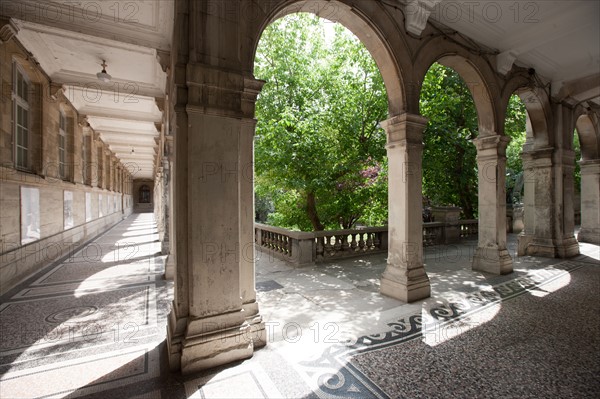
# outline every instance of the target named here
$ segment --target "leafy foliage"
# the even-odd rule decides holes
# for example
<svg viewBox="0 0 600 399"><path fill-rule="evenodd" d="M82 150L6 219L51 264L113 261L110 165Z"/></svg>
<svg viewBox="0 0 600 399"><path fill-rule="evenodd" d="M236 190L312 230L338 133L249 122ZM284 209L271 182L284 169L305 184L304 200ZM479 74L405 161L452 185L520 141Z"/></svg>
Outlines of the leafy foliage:
<svg viewBox="0 0 600 399"><path fill-rule="evenodd" d="M478 129L477 112L468 87L456 72L450 68L435 63L430 68L424 79L420 99L420 113L429 119L424 134L423 169L423 195L435 205L456 205L462 208L464 217L471 218L476 217L477 207L477 180L476 149L471 140L476 138Z"/></svg>
<svg viewBox="0 0 600 399"><path fill-rule="evenodd" d="M265 30L257 51L255 69L256 76L267 81L257 102L256 113L258 121L255 145L256 194L257 214L271 224L299 230L321 230L327 228L348 228L358 223L373 225L385 224L387 220L387 162L385 148L385 133L377 123L387 117L387 96L379 70L365 47L350 33L343 28L308 14L294 14L276 21ZM478 133L477 112L467 85L454 70L434 63L424 79L420 101L420 112L430 120L424 134L423 173L423 194L435 205L456 205L462 207L464 218L477 217L477 178L476 149L472 142ZM525 137L525 107L514 95L510 102L504 130L513 139L507 150L507 169L514 176L522 171L521 150Z"/></svg>
<svg viewBox="0 0 600 399"><path fill-rule="evenodd" d="M284 227L306 230L330 228L349 228L362 219L374 224L383 223L387 218L387 189L385 149L385 134L377 123L387 116L387 98L381 75L367 50L352 34L339 25L330 30L322 19L307 14L294 14L274 22L264 32L256 54L255 75L267 81L257 103L256 113L258 121L255 148L256 191L259 195L271 197L275 210L268 222Z"/></svg>
<svg viewBox="0 0 600 399"><path fill-rule="evenodd" d="M522 199L523 191L523 167L521 153L526 140L526 110L525 105L517 95L512 95L509 100L505 121L504 131L507 136L511 138L506 151L507 160L506 165L506 174L507 202L509 204Z"/></svg>

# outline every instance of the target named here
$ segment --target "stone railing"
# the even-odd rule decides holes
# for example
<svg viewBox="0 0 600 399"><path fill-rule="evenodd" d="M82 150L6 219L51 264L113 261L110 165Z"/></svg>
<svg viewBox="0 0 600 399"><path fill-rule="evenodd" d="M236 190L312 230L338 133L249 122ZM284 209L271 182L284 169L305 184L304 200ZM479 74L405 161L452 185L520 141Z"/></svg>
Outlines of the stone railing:
<svg viewBox="0 0 600 399"><path fill-rule="evenodd" d="M281 259L296 265L300 265L377 253L385 253L388 248L388 226L324 231L301 232L255 223L255 243L260 251L276 258ZM427 246L456 243L461 239L476 237L478 229L478 220L457 220L456 221L423 223L423 245Z"/></svg>
<svg viewBox="0 0 600 399"><path fill-rule="evenodd" d="M478 219L472 219L470 220L459 220L460 238L474 238L478 236Z"/></svg>

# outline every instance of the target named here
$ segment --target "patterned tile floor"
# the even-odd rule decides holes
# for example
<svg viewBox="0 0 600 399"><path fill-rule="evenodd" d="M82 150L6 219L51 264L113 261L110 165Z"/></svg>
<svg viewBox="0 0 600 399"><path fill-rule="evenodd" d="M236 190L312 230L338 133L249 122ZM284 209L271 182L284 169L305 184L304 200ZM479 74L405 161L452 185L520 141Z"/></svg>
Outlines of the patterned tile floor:
<svg viewBox="0 0 600 399"><path fill-rule="evenodd" d="M60 264L48 267L0 299L0 398L255 398L520 397L598 397L600 368L600 247L582 243L580 256L569 260L514 257L515 237L508 237L516 271L508 276L492 276L470 271L469 260L475 250L475 242L429 248L424 255L432 286L432 298L410 305L378 295L379 276L385 267L385 255L296 269L262 254L257 261L257 292L268 335L268 345L247 361L185 377L168 372L164 342L172 285L163 279L164 263L152 214L136 214L125 220Z"/></svg>

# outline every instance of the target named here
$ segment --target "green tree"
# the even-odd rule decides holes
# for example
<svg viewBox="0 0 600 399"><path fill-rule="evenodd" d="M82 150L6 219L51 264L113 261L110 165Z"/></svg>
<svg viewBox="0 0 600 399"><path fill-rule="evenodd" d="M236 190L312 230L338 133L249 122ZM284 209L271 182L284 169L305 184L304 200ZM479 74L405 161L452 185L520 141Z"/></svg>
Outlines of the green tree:
<svg viewBox="0 0 600 399"><path fill-rule="evenodd" d="M424 134L423 170L423 193L434 205L456 205L462 208L464 218L475 218L477 211L477 185L478 181L476 159L477 151L471 140L477 137L478 127L477 112L468 87L456 72L450 68L435 63L430 68L424 79L420 97L420 113L429 119Z"/></svg>
<svg viewBox="0 0 600 399"><path fill-rule="evenodd" d="M507 159L506 166L506 175L507 203L512 203L515 199L519 199L523 193L523 174L522 151L526 138L526 110L525 105L517 95L512 95L510 98L505 119L504 134L511 139L507 147L506 154Z"/></svg>
<svg viewBox="0 0 600 399"><path fill-rule="evenodd" d="M258 121L255 149L256 190L258 195L272 198L276 211L270 215L269 222L284 227L306 230L322 230L326 228L351 227L362 219L378 225L387 219L387 166L385 156L385 134L377 123L387 116L387 98L381 76L369 53L355 37L341 26L336 25L334 29L326 28L326 21L308 14L294 14L274 22L264 32L257 50L255 69L256 76L267 81L257 102L256 113Z"/></svg>

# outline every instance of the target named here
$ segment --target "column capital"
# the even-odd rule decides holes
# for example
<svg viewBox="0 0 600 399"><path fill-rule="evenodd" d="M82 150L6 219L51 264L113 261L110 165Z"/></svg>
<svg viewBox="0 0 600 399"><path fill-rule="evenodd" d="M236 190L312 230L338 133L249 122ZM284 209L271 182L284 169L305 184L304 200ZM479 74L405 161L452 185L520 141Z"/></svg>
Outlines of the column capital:
<svg viewBox="0 0 600 399"><path fill-rule="evenodd" d="M256 99L265 82L239 72L200 63L188 63L186 67L186 78L188 90L187 111L235 118L253 118Z"/></svg>
<svg viewBox="0 0 600 399"><path fill-rule="evenodd" d="M600 174L600 159L594 159L592 160L581 160L578 162L580 166L581 170L581 174L589 174L591 175L596 174Z"/></svg>
<svg viewBox="0 0 600 399"><path fill-rule="evenodd" d="M387 134L387 144L389 149L397 145L415 144L422 145L423 132L427 124L427 118L417 114L411 114L405 112L380 122L380 124Z"/></svg>
<svg viewBox="0 0 600 399"><path fill-rule="evenodd" d="M12 21L0 27L0 44L6 43L7 42L11 39L17 34L18 30L17 26L12 23Z"/></svg>
<svg viewBox="0 0 600 399"><path fill-rule="evenodd" d="M553 163L552 156L555 148L549 147L542 148L534 149L522 152L523 165L524 169L533 169L543 167L551 167Z"/></svg>
<svg viewBox="0 0 600 399"><path fill-rule="evenodd" d="M489 136L481 136L474 139L473 141L478 151L478 152L483 151L489 152L491 150L497 150L497 155L505 156L507 146L511 139L509 137L501 135L493 135Z"/></svg>

